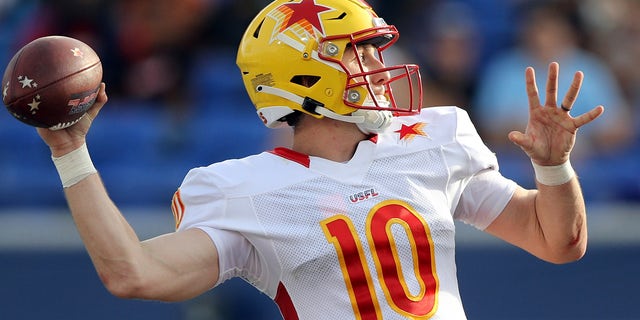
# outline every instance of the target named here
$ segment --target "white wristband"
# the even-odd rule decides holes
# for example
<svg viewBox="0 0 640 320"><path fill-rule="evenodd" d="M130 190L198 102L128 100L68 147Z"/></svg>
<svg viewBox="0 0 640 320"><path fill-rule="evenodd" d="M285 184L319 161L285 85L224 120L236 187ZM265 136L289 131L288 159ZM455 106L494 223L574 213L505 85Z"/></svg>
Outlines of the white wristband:
<svg viewBox="0 0 640 320"><path fill-rule="evenodd" d="M550 186L554 186L561 185L570 181L575 176L575 172L572 167L570 161L566 161L566 162L560 165L554 166L542 166L538 165L533 162L532 163L534 169L536 180L540 183L544 185Z"/></svg>
<svg viewBox="0 0 640 320"><path fill-rule="evenodd" d="M65 189L74 185L90 175L97 172L90 157L86 144L86 143L79 148L67 154L60 157L51 157L60 177L63 186Z"/></svg>

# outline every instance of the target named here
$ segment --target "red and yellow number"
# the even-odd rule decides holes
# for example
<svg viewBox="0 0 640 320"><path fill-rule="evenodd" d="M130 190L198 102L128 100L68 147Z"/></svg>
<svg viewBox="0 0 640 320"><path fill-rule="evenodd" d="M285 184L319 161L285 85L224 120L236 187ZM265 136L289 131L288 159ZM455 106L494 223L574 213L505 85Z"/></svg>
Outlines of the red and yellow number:
<svg viewBox="0 0 640 320"><path fill-rule="evenodd" d="M391 200L380 203L369 212L366 224L366 233L372 257L375 262L379 281L388 302L395 311L409 319L428 319L436 312L439 283L435 268L434 249L429 227L420 215L407 204L400 201ZM373 279L367 264L361 241L350 218L344 215L338 215L320 222L328 240L336 248L356 318L365 320L382 319L379 303L375 293ZM405 279L391 228L395 224L404 229L411 243L413 266L416 278L420 285L420 292L415 295L410 292Z"/></svg>

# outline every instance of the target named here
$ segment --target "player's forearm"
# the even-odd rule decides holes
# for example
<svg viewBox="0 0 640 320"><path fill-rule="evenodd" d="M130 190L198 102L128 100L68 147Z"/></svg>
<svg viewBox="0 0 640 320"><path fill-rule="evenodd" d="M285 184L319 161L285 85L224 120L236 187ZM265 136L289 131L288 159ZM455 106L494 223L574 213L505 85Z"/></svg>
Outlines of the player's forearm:
<svg viewBox="0 0 640 320"><path fill-rule="evenodd" d="M549 186L538 183L538 191L535 202L535 209L540 228L540 232L544 239L546 250L549 256L548 260L558 263L575 261L584 255L587 244L587 226L585 205L578 179L574 176L569 182L555 186Z"/></svg>
<svg viewBox="0 0 640 320"><path fill-rule="evenodd" d="M135 269L136 263L143 255L138 237L109 197L98 174L92 174L78 183L65 189L67 201L79 233L101 279L107 288L115 295L126 295L126 291L131 290L123 286L134 285L139 279L140 271Z"/></svg>

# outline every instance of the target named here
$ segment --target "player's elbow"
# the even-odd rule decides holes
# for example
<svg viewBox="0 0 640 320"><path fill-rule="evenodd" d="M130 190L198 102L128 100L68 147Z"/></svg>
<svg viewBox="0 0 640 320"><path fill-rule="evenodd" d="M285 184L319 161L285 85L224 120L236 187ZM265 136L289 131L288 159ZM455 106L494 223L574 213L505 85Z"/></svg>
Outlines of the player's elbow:
<svg viewBox="0 0 640 320"><path fill-rule="evenodd" d="M561 246L557 247L552 251L553 253L546 258L547 261L556 264L565 264L575 262L581 259L586 254L587 244L586 238L579 238L573 240L568 243Z"/></svg>
<svg viewBox="0 0 640 320"><path fill-rule="evenodd" d="M99 276L104 286L108 292L115 296L119 298L126 299L132 299L137 298L136 290L138 292L137 286L132 283L134 282L129 281L128 277L124 277L116 276L112 274L105 272L99 272Z"/></svg>
<svg viewBox="0 0 640 320"><path fill-rule="evenodd" d="M550 262L556 264L565 264L575 262L581 259L585 255L586 251L586 247L584 248L572 248L567 250L561 254L556 255L552 258L547 260Z"/></svg>
<svg viewBox="0 0 640 320"><path fill-rule="evenodd" d="M185 297L178 295L170 295L163 291L161 284L163 282L148 276L150 274L140 271L134 271L130 270L130 272L124 273L102 272L98 272L103 284L109 293L118 298L132 300L132 299L141 300L147 300L167 302L181 302L193 296Z"/></svg>
<svg viewBox="0 0 640 320"><path fill-rule="evenodd" d="M119 298L126 299L150 299L149 286L145 284L144 278L141 273L130 270L126 272L120 272L98 271L98 274L105 288L113 295Z"/></svg>

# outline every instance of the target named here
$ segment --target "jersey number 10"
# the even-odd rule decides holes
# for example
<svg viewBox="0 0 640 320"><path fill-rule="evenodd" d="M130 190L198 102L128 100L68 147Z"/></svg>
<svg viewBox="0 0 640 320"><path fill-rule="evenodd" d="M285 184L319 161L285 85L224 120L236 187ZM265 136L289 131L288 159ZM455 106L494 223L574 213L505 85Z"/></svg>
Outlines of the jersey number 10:
<svg viewBox="0 0 640 320"><path fill-rule="evenodd" d="M395 311L409 319L428 319L436 312L439 283L435 268L434 249L429 227L420 215L404 201L388 200L377 205L369 212L366 223L366 234L378 275L378 280L389 304ZM379 303L375 293L373 279L365 257L362 243L350 218L345 215L337 215L320 222L326 237L336 248L351 301L357 319L368 320L382 319ZM421 291L416 295L411 293L406 283L391 228L395 224L401 226L407 234L411 245L413 269Z"/></svg>

